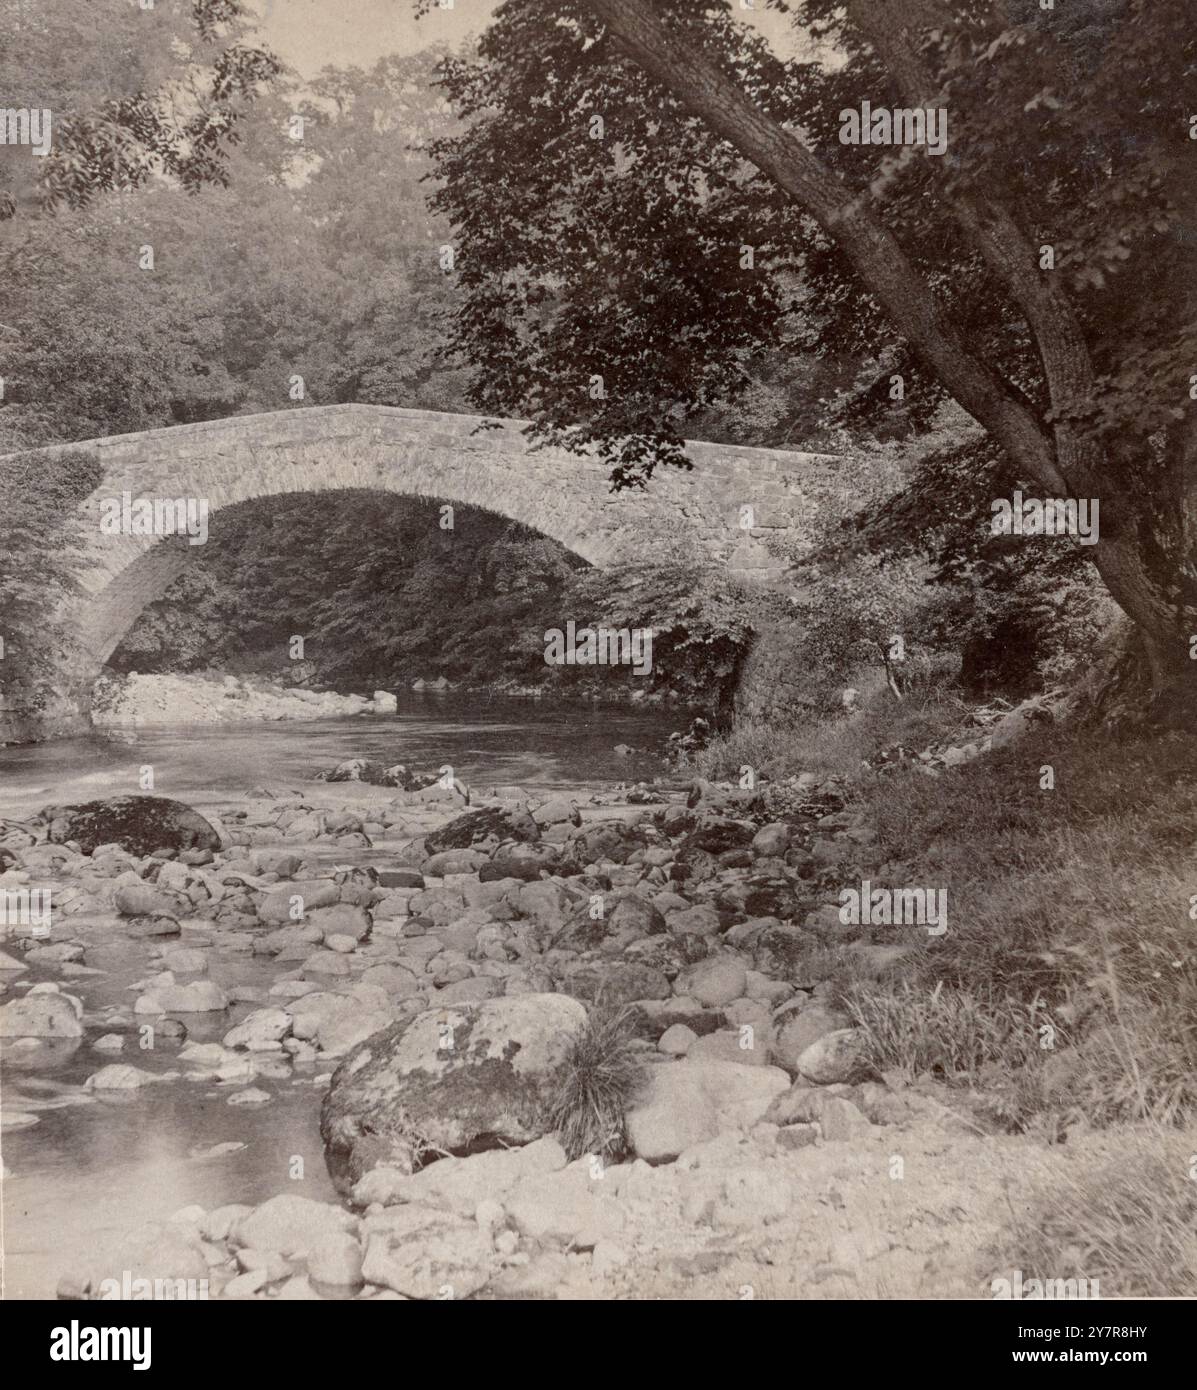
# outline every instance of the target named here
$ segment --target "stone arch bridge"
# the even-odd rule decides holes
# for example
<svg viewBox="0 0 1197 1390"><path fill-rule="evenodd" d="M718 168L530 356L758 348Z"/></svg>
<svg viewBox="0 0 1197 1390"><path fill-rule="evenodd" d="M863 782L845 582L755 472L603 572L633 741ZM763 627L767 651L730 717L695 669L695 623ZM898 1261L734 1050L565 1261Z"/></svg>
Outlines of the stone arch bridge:
<svg viewBox="0 0 1197 1390"><path fill-rule="evenodd" d="M733 575L764 580L784 568L765 542L771 536L808 530L832 461L825 456L701 442L687 445L693 470L661 469L645 491L611 493L605 463L556 449L531 449L518 421L479 431L482 417L373 405L349 404L288 409L55 446L37 452L47 456L80 449L96 457L105 471L101 485L80 505L88 552L80 578L82 592L65 615L75 638L51 706L36 712L0 703L0 741L23 728L27 737L85 729L91 684L141 611L182 572L192 551L185 541L152 535L106 534L99 524L107 498L205 500L210 534L218 534L220 509L260 498L296 493L367 489L475 506L509 517L548 536L598 567L691 550L724 564Z"/></svg>

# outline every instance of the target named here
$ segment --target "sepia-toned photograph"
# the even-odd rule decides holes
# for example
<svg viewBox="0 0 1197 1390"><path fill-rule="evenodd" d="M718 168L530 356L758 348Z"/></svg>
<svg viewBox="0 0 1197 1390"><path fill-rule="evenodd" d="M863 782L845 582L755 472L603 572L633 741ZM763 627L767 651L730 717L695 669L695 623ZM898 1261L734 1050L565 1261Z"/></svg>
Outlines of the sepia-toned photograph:
<svg viewBox="0 0 1197 1390"><path fill-rule="evenodd" d="M198 1329L235 1334L236 1311L182 1313L178 1303L809 1301L853 1340L860 1302L931 1325L946 1301L969 1305L970 1364L1147 1362L1163 1316L1197 1295L1197 18L1190 0L0 0L0 1279L4 1301L51 1307L22 1333L33 1360L188 1370ZM339 1311L347 1337L387 1335L367 1313Z"/></svg>

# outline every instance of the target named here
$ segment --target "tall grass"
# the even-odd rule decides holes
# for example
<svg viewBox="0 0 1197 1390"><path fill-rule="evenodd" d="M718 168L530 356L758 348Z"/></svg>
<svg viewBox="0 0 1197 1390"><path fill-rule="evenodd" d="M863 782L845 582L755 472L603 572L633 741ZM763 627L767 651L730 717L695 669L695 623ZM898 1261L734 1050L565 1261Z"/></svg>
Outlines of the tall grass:
<svg viewBox="0 0 1197 1390"><path fill-rule="evenodd" d="M856 1024L863 1030L871 1059L880 1069L901 1071L911 1079L927 1074L974 1086L979 1085L992 1063L1022 1067L1039 1064L1044 1039L1061 1040L1057 1026L1038 999L1027 1005L989 990L980 993L944 987L942 980L929 989L905 979L884 993L859 981L843 992L842 1001Z"/></svg>
<svg viewBox="0 0 1197 1390"><path fill-rule="evenodd" d="M1120 1134L1116 1150L1094 1160L1088 1152L1052 1181L1011 1203L1010 1225L989 1255L1000 1269L1020 1269L1024 1278L1098 1280L1102 1297L1197 1297L1197 1185L1192 1176L1191 1140L1154 1130L1132 1135Z"/></svg>

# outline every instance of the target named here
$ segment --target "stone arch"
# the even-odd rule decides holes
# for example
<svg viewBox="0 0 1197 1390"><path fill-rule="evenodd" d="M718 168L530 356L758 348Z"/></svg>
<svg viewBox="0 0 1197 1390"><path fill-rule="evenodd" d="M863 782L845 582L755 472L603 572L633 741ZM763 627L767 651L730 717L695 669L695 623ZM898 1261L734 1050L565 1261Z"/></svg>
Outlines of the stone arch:
<svg viewBox="0 0 1197 1390"><path fill-rule="evenodd" d="M651 558L667 547L715 560L741 575L764 578L782 568L764 544L766 536L800 527L812 508L801 484L825 461L818 456L706 443L688 444L693 470L663 469L645 491L612 494L603 461L550 448L530 448L520 422L503 421L487 428L479 416L352 404L308 407L230 418L54 447L43 454L82 449L95 453L104 469L103 483L80 505L89 552L80 577L81 592L65 615L77 639L75 656L64 660L62 709L48 718L54 732L86 724L87 693L97 673L143 608L166 589L187 562L181 542L153 536L105 535L100 530L101 503L113 497L206 499L211 519L226 507L277 495L354 489L430 498L483 508L522 523L599 567Z"/></svg>

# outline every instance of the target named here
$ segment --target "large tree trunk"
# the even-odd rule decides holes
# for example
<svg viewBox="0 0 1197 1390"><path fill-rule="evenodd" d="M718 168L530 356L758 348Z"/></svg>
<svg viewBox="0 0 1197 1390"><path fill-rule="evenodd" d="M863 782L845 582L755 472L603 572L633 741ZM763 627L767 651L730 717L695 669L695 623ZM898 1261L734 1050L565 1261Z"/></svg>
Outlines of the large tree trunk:
<svg viewBox="0 0 1197 1390"><path fill-rule="evenodd" d="M1098 542L1093 561L1109 592L1135 626L1124 642L1122 659L1110 687L1109 698L1118 706L1131 706L1137 699L1146 720L1197 731L1197 660L1191 658L1197 636L1197 609L1178 595L1177 576L1182 568L1157 533L1141 539L1132 535Z"/></svg>
<svg viewBox="0 0 1197 1390"><path fill-rule="evenodd" d="M1157 716L1169 722L1194 712L1194 693L1197 689L1197 576L1197 417L1190 413L1170 427L1159 455L1143 440L1137 455L1128 446L1111 465L1111 469L1138 481L1140 495L1132 502L1123 495L1107 518L1106 500L1102 498L1101 539L1094 547L1093 562L1113 598L1138 628L1141 659L1150 680L1148 703Z"/></svg>

